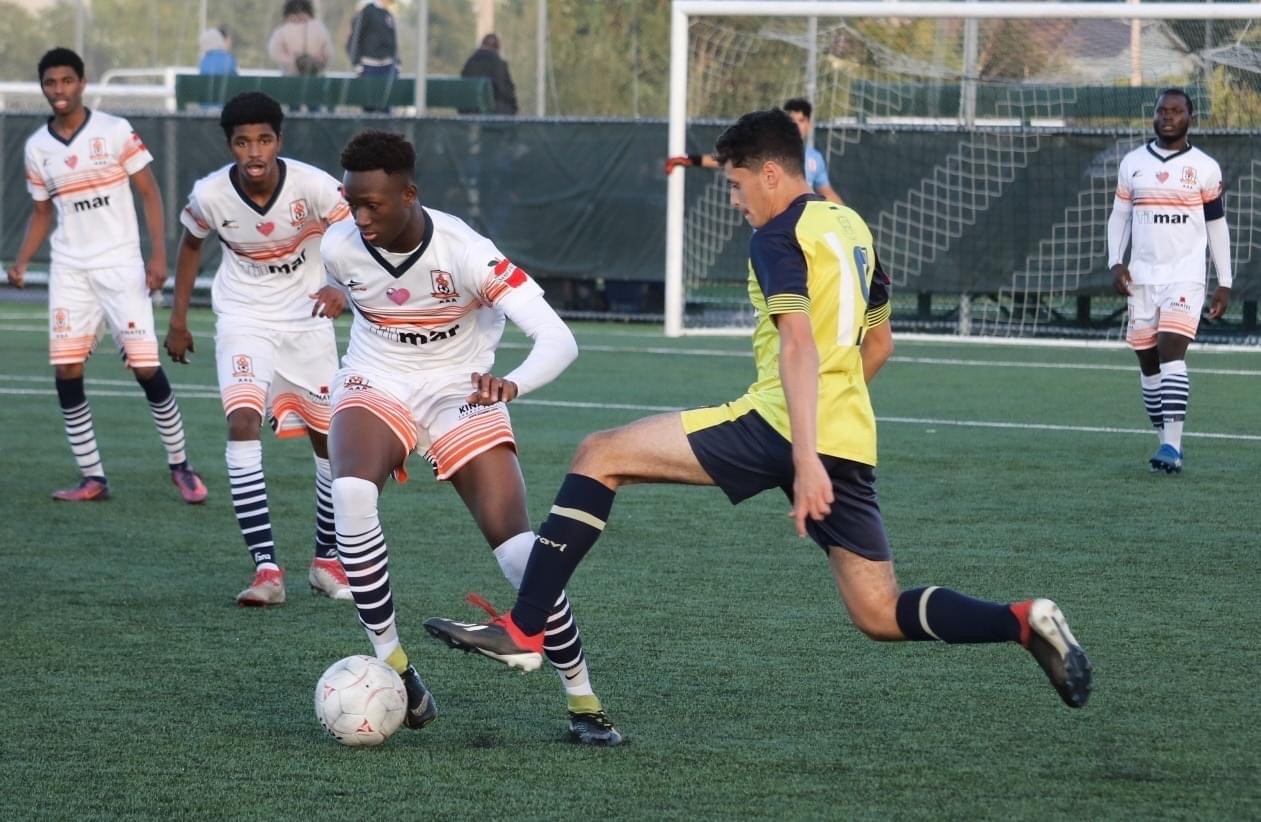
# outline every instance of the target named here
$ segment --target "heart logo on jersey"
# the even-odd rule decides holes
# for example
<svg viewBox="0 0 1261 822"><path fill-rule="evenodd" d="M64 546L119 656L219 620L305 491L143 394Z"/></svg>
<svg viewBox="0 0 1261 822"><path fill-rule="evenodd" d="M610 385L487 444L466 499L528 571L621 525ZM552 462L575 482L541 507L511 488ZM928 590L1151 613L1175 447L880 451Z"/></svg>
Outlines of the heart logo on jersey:
<svg viewBox="0 0 1261 822"><path fill-rule="evenodd" d="M258 223L256 226L257 230L265 236L269 236L275 229L275 224L269 220L268 222Z"/></svg>
<svg viewBox="0 0 1261 822"><path fill-rule="evenodd" d="M65 157L65 164L72 169L76 167L78 160L77 155L71 155Z"/></svg>
<svg viewBox="0 0 1261 822"><path fill-rule="evenodd" d="M409 300L411 295L408 289L404 288L388 288L385 295L394 303L401 306Z"/></svg>
<svg viewBox="0 0 1261 822"><path fill-rule="evenodd" d="M1155 175L1159 182L1164 183L1169 177L1169 173L1166 171L1161 171Z"/></svg>

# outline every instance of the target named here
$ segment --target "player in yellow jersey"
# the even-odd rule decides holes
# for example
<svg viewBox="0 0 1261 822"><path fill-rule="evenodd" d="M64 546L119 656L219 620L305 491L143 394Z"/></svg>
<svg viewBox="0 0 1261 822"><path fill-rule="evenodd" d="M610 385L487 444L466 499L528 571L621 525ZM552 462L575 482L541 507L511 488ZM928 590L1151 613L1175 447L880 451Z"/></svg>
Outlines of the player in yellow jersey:
<svg viewBox="0 0 1261 822"><path fill-rule="evenodd" d="M856 211L827 202L812 192L803 172L801 135L786 113L774 110L745 114L717 140L717 153L730 183L732 203L756 230L750 244L749 293L758 317L753 342L758 378L743 397L724 405L659 415L587 437L581 444L548 517L539 531L514 609L483 625L433 618L425 622L428 632L454 647L476 651L512 666L532 670L540 665L544 625L550 605L605 526L617 488L647 482L719 486L735 504L773 487L788 494L798 536L809 536L825 550L843 602L856 626L874 640L935 640L957 643L1018 642L1032 652L1067 705L1081 708L1089 696L1092 668L1056 604L1044 598L1011 604L980 601L938 586L899 591L875 489L876 427L864 377L876 371L881 361L863 358L863 341L873 328L888 326L888 282L877 262L870 231Z"/></svg>

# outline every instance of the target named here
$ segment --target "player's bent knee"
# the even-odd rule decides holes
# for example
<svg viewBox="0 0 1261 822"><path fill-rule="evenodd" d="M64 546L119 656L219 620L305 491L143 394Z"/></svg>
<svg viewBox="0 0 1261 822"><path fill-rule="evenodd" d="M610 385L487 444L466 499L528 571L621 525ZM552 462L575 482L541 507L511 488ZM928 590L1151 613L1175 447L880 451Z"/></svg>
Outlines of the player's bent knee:
<svg viewBox="0 0 1261 822"><path fill-rule="evenodd" d="M368 480L356 477L339 477L332 482L332 500L335 514L339 519L344 515L352 516L368 514L375 511L379 494L376 484Z"/></svg>
<svg viewBox="0 0 1261 822"><path fill-rule="evenodd" d="M604 466L615 460L616 431L599 431L587 435L580 443L571 462L571 472L579 473L599 479L605 474Z"/></svg>
<svg viewBox="0 0 1261 822"><path fill-rule="evenodd" d="M260 438L262 423L262 417L254 409L238 408L230 413L227 418L229 439L234 440L256 440Z"/></svg>

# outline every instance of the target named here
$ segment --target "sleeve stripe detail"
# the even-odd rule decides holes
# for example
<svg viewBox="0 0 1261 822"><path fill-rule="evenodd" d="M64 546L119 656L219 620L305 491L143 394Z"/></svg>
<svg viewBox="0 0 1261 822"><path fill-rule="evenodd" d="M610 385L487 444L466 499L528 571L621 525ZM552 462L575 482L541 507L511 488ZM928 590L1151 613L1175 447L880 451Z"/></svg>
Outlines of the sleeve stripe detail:
<svg viewBox="0 0 1261 822"><path fill-rule="evenodd" d="M892 307L890 303L886 302L885 304L871 309L866 313L866 323L869 328L874 328L890 320Z"/></svg>
<svg viewBox="0 0 1261 822"><path fill-rule="evenodd" d="M771 296L767 301L768 314L796 313L810 313L810 299L806 296L797 294L785 293Z"/></svg>

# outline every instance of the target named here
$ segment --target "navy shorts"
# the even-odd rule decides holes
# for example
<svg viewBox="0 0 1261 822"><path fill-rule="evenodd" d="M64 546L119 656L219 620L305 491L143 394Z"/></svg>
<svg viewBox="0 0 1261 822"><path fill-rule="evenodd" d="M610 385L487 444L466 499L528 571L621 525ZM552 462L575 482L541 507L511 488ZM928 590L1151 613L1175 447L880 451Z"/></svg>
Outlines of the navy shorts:
<svg viewBox="0 0 1261 822"><path fill-rule="evenodd" d="M737 504L770 488L780 488L791 502L794 474L790 443L755 411L699 427L689 424L710 409L698 409L692 419L684 422L689 442L700 464L733 503ZM891 560L891 554L875 488L875 469L869 465L829 455L819 455L832 481L834 498L829 515L819 522L807 518L807 533L826 551L836 545L873 561Z"/></svg>

